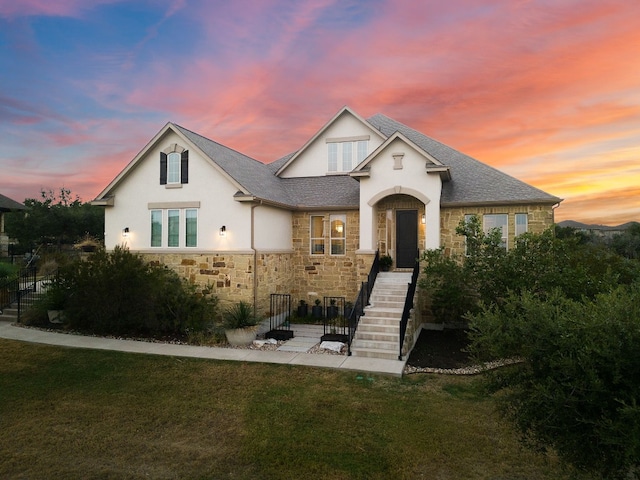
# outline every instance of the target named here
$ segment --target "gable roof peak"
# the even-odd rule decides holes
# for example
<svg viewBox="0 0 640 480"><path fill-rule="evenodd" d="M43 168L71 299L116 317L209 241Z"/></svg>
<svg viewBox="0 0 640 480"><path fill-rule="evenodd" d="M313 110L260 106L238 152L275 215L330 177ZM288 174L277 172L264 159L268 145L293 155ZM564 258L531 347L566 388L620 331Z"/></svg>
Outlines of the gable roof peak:
<svg viewBox="0 0 640 480"><path fill-rule="evenodd" d="M297 151L284 163L279 167L275 174L278 177L316 140L333 124L342 116L345 114L349 114L365 125L374 133L384 140L386 137L381 131L349 107L345 105L317 132Z"/></svg>

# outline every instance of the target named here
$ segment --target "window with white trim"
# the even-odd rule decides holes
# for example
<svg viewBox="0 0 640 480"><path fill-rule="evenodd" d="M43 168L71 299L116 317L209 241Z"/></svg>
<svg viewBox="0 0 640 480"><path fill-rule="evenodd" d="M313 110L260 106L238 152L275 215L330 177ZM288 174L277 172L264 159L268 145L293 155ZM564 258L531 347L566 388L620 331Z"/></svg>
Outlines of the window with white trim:
<svg viewBox="0 0 640 480"><path fill-rule="evenodd" d="M491 230L496 229L501 229L501 238L502 244L505 249L507 248L508 234L508 214L485 214L483 217L483 230L485 234L488 234Z"/></svg>
<svg viewBox="0 0 640 480"><path fill-rule="evenodd" d="M310 245L311 251L309 252L313 255L320 255L324 254L324 246L325 242L324 233L324 217L322 216L312 215L310 218Z"/></svg>
<svg viewBox="0 0 640 480"><path fill-rule="evenodd" d="M515 235L516 237L528 231L528 214L524 213L515 213Z"/></svg>
<svg viewBox="0 0 640 480"><path fill-rule="evenodd" d="M160 247L162 246L163 214L162 210L151 210L151 247Z"/></svg>
<svg viewBox="0 0 640 480"><path fill-rule="evenodd" d="M173 248L186 247L197 247L198 227L197 229L198 209L187 208L185 209L156 209L150 210L151 237L150 244L151 247L169 247Z"/></svg>
<svg viewBox="0 0 640 480"><path fill-rule="evenodd" d="M346 252L346 215L330 215L330 237L331 255L344 255Z"/></svg>
<svg viewBox="0 0 640 480"><path fill-rule="evenodd" d="M169 187L175 187L188 183L189 161L189 151L175 145L172 145L173 150L160 152L160 184Z"/></svg>
<svg viewBox="0 0 640 480"><path fill-rule="evenodd" d="M349 172L367 157L368 147L368 140L356 140L352 141L327 141L328 155L328 164L327 166L328 172Z"/></svg>

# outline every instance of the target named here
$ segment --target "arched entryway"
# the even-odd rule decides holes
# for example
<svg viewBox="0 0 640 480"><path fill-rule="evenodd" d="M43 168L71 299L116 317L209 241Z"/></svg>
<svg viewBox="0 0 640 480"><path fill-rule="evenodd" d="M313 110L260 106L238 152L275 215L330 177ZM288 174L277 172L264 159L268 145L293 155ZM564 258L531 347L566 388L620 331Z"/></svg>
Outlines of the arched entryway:
<svg viewBox="0 0 640 480"><path fill-rule="evenodd" d="M389 255L393 257L394 263L394 268L413 268L419 250L425 247L425 225L421 221L425 211L425 205L418 199L410 195L402 194L393 194L380 199L375 206L376 216L377 245L381 255Z"/></svg>

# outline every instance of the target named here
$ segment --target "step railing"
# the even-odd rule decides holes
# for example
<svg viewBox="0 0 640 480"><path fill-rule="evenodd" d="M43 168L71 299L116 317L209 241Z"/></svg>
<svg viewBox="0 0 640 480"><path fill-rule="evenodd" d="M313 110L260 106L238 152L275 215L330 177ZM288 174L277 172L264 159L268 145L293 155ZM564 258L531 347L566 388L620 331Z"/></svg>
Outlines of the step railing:
<svg viewBox="0 0 640 480"><path fill-rule="evenodd" d="M414 301L414 297L417 285L417 281L419 274L419 260L416 260L412 274L411 281L408 285L408 289L402 316L400 323L399 342L399 355L398 359L402 361L402 354L404 339L406 333L407 327Z"/></svg>
<svg viewBox="0 0 640 480"><path fill-rule="evenodd" d="M348 330L347 353L349 357L352 353L351 346L360 318L364 313L364 309L369 303L370 297L378 274L380 270L379 259L379 252L377 250L369 273L367 277L367 281L361 283L361 287L354 301L350 311L347 311L348 324L349 326Z"/></svg>

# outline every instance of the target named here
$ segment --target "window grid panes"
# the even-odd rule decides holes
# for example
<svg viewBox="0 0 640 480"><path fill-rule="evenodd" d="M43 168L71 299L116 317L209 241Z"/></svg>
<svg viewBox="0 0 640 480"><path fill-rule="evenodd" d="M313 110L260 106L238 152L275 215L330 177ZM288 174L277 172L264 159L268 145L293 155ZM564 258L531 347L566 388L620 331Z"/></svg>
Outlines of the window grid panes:
<svg viewBox="0 0 640 480"><path fill-rule="evenodd" d="M368 141L362 140L360 141L334 142L328 143L328 164L327 168L329 172L349 172L367 156Z"/></svg>
<svg viewBox="0 0 640 480"><path fill-rule="evenodd" d="M338 143L328 143L328 171L333 172L337 171L338 157Z"/></svg>
<svg viewBox="0 0 640 480"><path fill-rule="evenodd" d="M185 212L185 247L197 247L197 209L186 209Z"/></svg>
<svg viewBox="0 0 640 480"><path fill-rule="evenodd" d="M330 215L330 235L331 255L344 255L346 252L346 215Z"/></svg>
<svg viewBox="0 0 640 480"><path fill-rule="evenodd" d="M162 210L151 210L151 247L162 247Z"/></svg>
<svg viewBox="0 0 640 480"><path fill-rule="evenodd" d="M515 215L515 235L518 236L528 231L528 215L525 213L519 213Z"/></svg>
<svg viewBox="0 0 640 480"><path fill-rule="evenodd" d="M488 214L483 217L484 225L483 229L485 234L488 234L492 229L499 228L501 231L501 239L503 247L507 249L508 227L508 214Z"/></svg>
<svg viewBox="0 0 640 480"><path fill-rule="evenodd" d="M324 216L311 216L310 221L310 225L311 255L317 255L324 254Z"/></svg>
<svg viewBox="0 0 640 480"><path fill-rule="evenodd" d="M180 214L180 210L168 210L168 241L167 245L170 247L179 247L179 232Z"/></svg>
<svg viewBox="0 0 640 480"><path fill-rule="evenodd" d="M344 142L342 145L343 149L342 156L342 171L350 171L352 168L353 146L352 142Z"/></svg>
<svg viewBox="0 0 640 480"><path fill-rule="evenodd" d="M367 150L368 142L366 141L358 141L357 144L357 162L358 164L364 160L367 156Z"/></svg>
<svg viewBox="0 0 640 480"><path fill-rule="evenodd" d="M180 177L181 155L175 152L169 154L167 158L167 183L171 184L176 183L180 183Z"/></svg>

